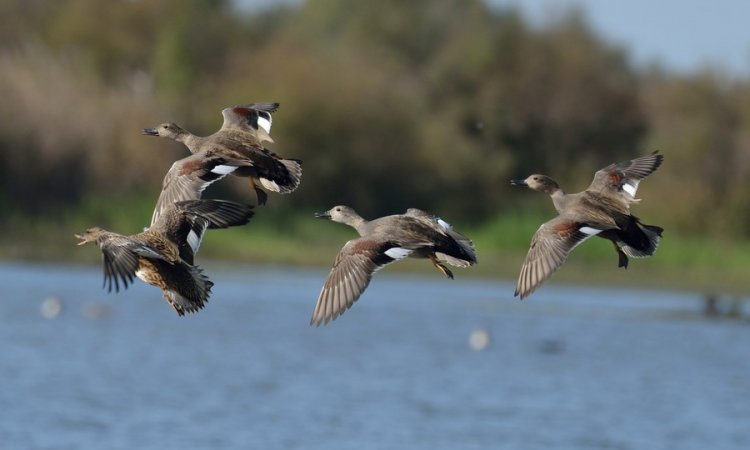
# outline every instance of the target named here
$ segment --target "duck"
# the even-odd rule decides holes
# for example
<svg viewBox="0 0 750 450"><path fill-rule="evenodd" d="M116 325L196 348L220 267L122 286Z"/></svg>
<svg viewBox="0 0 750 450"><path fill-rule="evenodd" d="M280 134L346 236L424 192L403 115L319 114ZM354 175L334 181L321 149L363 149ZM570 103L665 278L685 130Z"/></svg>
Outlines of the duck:
<svg viewBox="0 0 750 450"><path fill-rule="evenodd" d="M254 214L252 206L224 200L190 200L175 202L169 209L165 209L156 222L142 232L128 236L106 230L100 227L93 227L74 235L79 241L78 245L93 243L98 245L103 255L104 285L108 292L119 292L121 286L125 289L138 278L151 285L160 288L166 301L179 316L196 312L204 307L210 295L213 283L194 262L194 257L200 246L205 230L231 227L247 224Z"/></svg>
<svg viewBox="0 0 750 450"><path fill-rule="evenodd" d="M429 259L436 268L449 279L454 276L443 262L460 267L467 267L477 263L477 256L471 241L453 230L445 221L420 209L410 209L404 214L391 215L368 221L363 218L351 207L340 205L323 212L316 213L315 217L349 225L356 230L360 237L347 242L339 252L317 300L310 323L315 326L325 325L342 314L354 304L367 288L374 273L389 264L408 257Z"/></svg>
<svg viewBox="0 0 750 450"><path fill-rule="evenodd" d="M297 159L285 159L263 146L265 142L274 142L270 134L272 123L272 113L278 109L279 102L266 102L231 106L222 110L223 124L219 130L208 136L198 136L171 122L163 123L155 127L143 129L143 135L163 137L183 143L192 154L209 154L213 156L219 155L234 160L241 160L246 163L233 171L234 175L249 178L251 187L255 192L258 204L265 205L268 197L263 188L285 195L296 190L300 183L302 174L301 161Z"/></svg>
<svg viewBox="0 0 750 450"><path fill-rule="evenodd" d="M536 290L560 268L574 248L592 236L597 236L611 241L618 256L618 267L628 268L628 257L644 258L654 254L660 242L664 229L659 226L645 224L630 212L630 205L640 202L636 195L640 182L659 168L665 157L656 150L650 154L634 159L611 164L597 171L590 186L584 191L567 195L555 180L545 175L533 174L524 179L511 180L512 185L525 187L550 195L558 216L541 225L532 238L529 250L521 268L514 295L524 299Z"/></svg>

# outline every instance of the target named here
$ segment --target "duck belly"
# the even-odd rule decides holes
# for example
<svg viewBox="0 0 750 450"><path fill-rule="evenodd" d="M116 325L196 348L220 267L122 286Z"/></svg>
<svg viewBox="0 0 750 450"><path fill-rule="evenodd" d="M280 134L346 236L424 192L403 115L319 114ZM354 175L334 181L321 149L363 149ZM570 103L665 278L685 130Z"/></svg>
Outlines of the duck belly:
<svg viewBox="0 0 750 450"><path fill-rule="evenodd" d="M138 269L136 270L135 275L140 279L146 283L154 286L161 287L164 285L163 279L159 272L159 269L150 261L144 258L141 258Z"/></svg>

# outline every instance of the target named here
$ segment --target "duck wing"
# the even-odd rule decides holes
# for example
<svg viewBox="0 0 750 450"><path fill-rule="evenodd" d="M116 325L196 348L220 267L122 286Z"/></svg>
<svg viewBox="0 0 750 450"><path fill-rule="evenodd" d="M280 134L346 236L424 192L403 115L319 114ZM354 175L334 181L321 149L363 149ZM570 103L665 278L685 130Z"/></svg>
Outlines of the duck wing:
<svg viewBox="0 0 750 450"><path fill-rule="evenodd" d="M104 281L103 287L106 287L109 293L114 289L118 293L121 282L123 289L127 288L133 281L139 266L139 256L156 259L165 259L159 252L142 242L138 240L122 235L112 233L96 241L103 253Z"/></svg>
<svg viewBox="0 0 750 450"><path fill-rule="evenodd" d="M388 264L407 257L413 250L403 248L394 242L385 242L367 238L359 238L346 243L339 253L319 295L311 320L310 324L317 326L330 322L350 308L366 289L374 273Z"/></svg>
<svg viewBox="0 0 750 450"><path fill-rule="evenodd" d="M635 197L640 181L658 169L662 163L664 157L655 150L653 153L639 158L612 164L596 172L593 181L587 190L598 192L612 192L622 196L630 202L637 201Z"/></svg>
<svg viewBox="0 0 750 450"><path fill-rule="evenodd" d="M178 246L181 259L189 264L193 264L195 255L199 249L206 230L232 227L247 224L254 214L252 206L224 200L212 199L208 200L187 200L174 203L174 207L180 212L177 222L166 227L166 237Z"/></svg>
<svg viewBox="0 0 750 450"><path fill-rule="evenodd" d="M161 192L156 204L152 217L151 224L156 223L165 210L171 207L176 202L186 200L195 200L200 198L202 193L208 186L233 172L239 167L251 165L246 161L218 155L211 155L205 152L200 152L174 162L165 176Z"/></svg>
<svg viewBox="0 0 750 450"><path fill-rule="evenodd" d="M603 231L563 216L559 216L540 226L534 235L528 252L521 269L514 296L518 296L522 299L530 295L548 279L566 260L571 251L582 242L590 237Z"/></svg>
<svg viewBox="0 0 750 450"><path fill-rule="evenodd" d="M272 122L272 113L278 109L280 103L274 102L267 102L263 103L254 103L241 105L237 105L223 109L222 113L224 121L220 131L240 131L252 134L257 138L259 145L263 140L274 142L270 137Z"/></svg>
<svg viewBox="0 0 750 450"><path fill-rule="evenodd" d="M190 220L202 219L206 221L209 229L218 229L247 224L254 214L252 205L247 205L231 201L215 199L206 199L204 200L192 200L182 201L175 203L175 207L186 215Z"/></svg>

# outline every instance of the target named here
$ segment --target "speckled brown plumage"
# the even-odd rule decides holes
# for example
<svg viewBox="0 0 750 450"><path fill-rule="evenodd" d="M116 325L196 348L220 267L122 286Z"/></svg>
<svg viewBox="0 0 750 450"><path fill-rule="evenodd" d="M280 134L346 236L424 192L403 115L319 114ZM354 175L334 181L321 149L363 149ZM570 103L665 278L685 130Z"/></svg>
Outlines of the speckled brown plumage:
<svg viewBox="0 0 750 450"><path fill-rule="evenodd" d="M245 224L253 216L252 207L233 202L218 200L190 200L175 203L163 211L156 222L142 232L128 236L108 231L98 227L91 228L75 236L80 240L79 245L94 242L99 246L103 255L104 286L110 291L128 287L135 277L161 289L166 300L180 316L203 308L209 297L213 284L193 262L194 258L206 229L223 228Z"/></svg>

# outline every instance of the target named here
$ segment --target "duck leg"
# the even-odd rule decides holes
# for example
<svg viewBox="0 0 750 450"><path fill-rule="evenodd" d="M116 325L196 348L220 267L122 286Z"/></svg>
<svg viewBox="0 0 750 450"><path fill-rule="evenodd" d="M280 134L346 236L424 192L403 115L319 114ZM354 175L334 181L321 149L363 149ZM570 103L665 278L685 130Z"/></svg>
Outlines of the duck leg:
<svg viewBox="0 0 750 450"><path fill-rule="evenodd" d="M255 178L250 177L250 180L251 188L255 191L258 203L258 205L265 205L267 200L267 195L256 183Z"/></svg>
<svg viewBox="0 0 750 450"><path fill-rule="evenodd" d="M430 253L429 258L435 267L448 278L453 279L454 277L452 273L445 265L438 261L435 255Z"/></svg>

